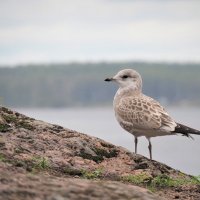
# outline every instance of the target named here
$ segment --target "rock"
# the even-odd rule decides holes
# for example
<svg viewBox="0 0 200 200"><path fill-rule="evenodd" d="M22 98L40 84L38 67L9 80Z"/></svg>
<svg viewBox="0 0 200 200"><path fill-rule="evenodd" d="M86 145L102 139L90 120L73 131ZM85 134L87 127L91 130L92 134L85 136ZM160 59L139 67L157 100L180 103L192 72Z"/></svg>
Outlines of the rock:
<svg viewBox="0 0 200 200"><path fill-rule="evenodd" d="M32 199L65 200L77 200L82 199L95 200L93 199L99 200L103 199L108 200L113 200L111 199L120 200L122 199L127 200L131 199L146 200L158 200L160 199L147 190L136 186L123 184L123 183L111 181L98 181L79 179L56 177L52 175L44 175L46 174L34 175L28 174L24 171L25 172L14 171L12 166L2 166L2 163L0 163L0 177L3 187L0 187L0 192L1 198L5 200L8 199L32 200Z"/></svg>
<svg viewBox="0 0 200 200"><path fill-rule="evenodd" d="M100 139L55 125L33 119L4 107L0 107L0 114L3 125L0 129L0 179L1 183L0 192L0 196L4 199L96 199L159 199L164 198L171 199L175 197L190 199L200 199L200 184L171 186L166 185L167 181L173 179L183 179L188 181L193 180L191 176L179 172L166 165L155 161L151 161L143 156L131 153L124 148L116 146ZM153 187L154 194L145 189ZM133 186L137 185L141 187Z"/></svg>
<svg viewBox="0 0 200 200"><path fill-rule="evenodd" d="M5 122L4 118L0 115L0 124L4 124Z"/></svg>

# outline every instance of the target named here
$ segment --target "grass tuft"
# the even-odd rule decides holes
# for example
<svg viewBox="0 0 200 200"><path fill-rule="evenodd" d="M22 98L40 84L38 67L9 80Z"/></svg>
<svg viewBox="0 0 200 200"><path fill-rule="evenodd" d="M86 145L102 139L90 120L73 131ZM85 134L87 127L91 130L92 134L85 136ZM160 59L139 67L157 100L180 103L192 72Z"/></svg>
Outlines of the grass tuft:
<svg viewBox="0 0 200 200"><path fill-rule="evenodd" d="M137 185L146 184L151 181L152 177L149 175L145 173L139 173L141 174L133 175L123 176L122 179L122 181L129 182Z"/></svg>
<svg viewBox="0 0 200 200"><path fill-rule="evenodd" d="M200 176L194 177L187 177L184 175L181 177L177 178L173 178L165 174L159 175L153 178L147 174L143 173L136 175L131 175L122 177L122 181L128 182L132 183L136 185L142 185L146 187L152 191L154 191L160 188L179 187L185 185L200 185Z"/></svg>
<svg viewBox="0 0 200 200"><path fill-rule="evenodd" d="M6 132L10 130L10 126L7 124L0 124L0 132Z"/></svg>
<svg viewBox="0 0 200 200"><path fill-rule="evenodd" d="M5 156L4 155L0 153L0 162L5 162L6 160Z"/></svg>
<svg viewBox="0 0 200 200"><path fill-rule="evenodd" d="M42 157L35 157L37 158L33 158L34 166L33 164L33 169L44 170L49 169L50 168L50 164L48 158Z"/></svg>
<svg viewBox="0 0 200 200"><path fill-rule="evenodd" d="M193 177L190 178L186 177L176 178L172 178L168 176L163 174L164 175L160 175L156 177L152 180L151 185L154 187L161 187L159 188L166 187L176 187L184 185L199 185L200 183L200 182L197 178Z"/></svg>
<svg viewBox="0 0 200 200"><path fill-rule="evenodd" d="M88 179L97 179L101 178L103 173L103 169L97 169L93 171L90 171L82 170L82 177Z"/></svg>

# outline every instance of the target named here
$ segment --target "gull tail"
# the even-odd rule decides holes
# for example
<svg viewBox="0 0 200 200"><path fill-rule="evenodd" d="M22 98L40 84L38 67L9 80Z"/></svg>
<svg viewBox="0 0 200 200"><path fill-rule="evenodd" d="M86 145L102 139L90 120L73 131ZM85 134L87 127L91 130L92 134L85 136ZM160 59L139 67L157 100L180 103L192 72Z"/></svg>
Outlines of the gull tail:
<svg viewBox="0 0 200 200"><path fill-rule="evenodd" d="M185 136L193 138L189 135L191 134L200 135L200 131L186 126L179 123L177 123L177 126L176 126L174 131L172 132L179 133L180 133L184 135Z"/></svg>

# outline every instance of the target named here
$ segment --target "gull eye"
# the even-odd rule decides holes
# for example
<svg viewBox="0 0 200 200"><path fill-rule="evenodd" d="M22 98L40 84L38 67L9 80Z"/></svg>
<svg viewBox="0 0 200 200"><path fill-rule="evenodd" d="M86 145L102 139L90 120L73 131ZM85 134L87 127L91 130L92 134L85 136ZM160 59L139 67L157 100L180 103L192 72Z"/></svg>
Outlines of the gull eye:
<svg viewBox="0 0 200 200"><path fill-rule="evenodd" d="M128 78L128 75L125 75L121 77L124 79Z"/></svg>

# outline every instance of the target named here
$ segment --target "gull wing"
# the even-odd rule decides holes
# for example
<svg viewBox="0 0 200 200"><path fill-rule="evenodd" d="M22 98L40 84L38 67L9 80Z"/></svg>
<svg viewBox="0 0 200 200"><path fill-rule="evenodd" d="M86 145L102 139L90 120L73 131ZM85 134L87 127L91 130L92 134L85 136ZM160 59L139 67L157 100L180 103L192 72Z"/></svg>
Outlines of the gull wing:
<svg viewBox="0 0 200 200"><path fill-rule="evenodd" d="M136 97L127 97L123 98L120 100L118 105L116 105L116 114L117 114L119 118L123 119L124 122L132 124L134 128L141 129L150 129L154 130L157 129L168 131L174 131L175 128L177 124L175 122L158 102L151 98L147 96L143 95L144 96Z"/></svg>

